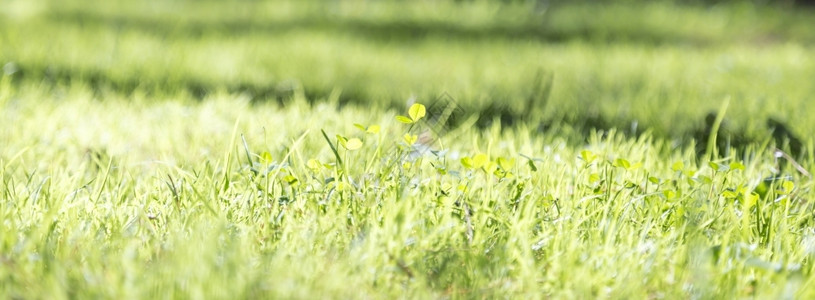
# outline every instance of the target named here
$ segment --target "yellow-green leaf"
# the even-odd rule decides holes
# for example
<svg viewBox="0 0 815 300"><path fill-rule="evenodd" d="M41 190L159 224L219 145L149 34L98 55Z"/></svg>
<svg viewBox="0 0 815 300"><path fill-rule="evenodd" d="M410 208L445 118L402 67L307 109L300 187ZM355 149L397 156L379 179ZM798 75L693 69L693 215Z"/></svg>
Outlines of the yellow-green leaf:
<svg viewBox="0 0 815 300"><path fill-rule="evenodd" d="M493 173L494 171L498 170L498 164L494 162L490 161L487 161L484 166L484 170L489 173Z"/></svg>
<svg viewBox="0 0 815 300"><path fill-rule="evenodd" d="M791 193L795 186L795 184L791 181L785 180L781 182L780 189L777 189L777 193L781 195L787 195Z"/></svg>
<svg viewBox="0 0 815 300"><path fill-rule="evenodd" d="M418 136L416 135L412 135L408 133L403 136L404 141L409 145L413 145L418 139Z"/></svg>
<svg viewBox="0 0 815 300"><path fill-rule="evenodd" d="M296 184L298 181L299 180L295 177L291 175L288 175L283 178L288 184L292 185L296 185Z"/></svg>
<svg viewBox="0 0 815 300"><path fill-rule="evenodd" d="M344 191L349 189L349 185L344 182L341 181L336 184L336 190L340 191Z"/></svg>
<svg viewBox="0 0 815 300"><path fill-rule="evenodd" d="M347 142L347 138L344 137L340 135L338 135L336 136L339 143L340 144L345 147L345 146Z"/></svg>
<svg viewBox="0 0 815 300"><path fill-rule="evenodd" d="M367 133L376 134L380 132L380 126L378 125L372 125L368 127L366 131Z"/></svg>
<svg viewBox="0 0 815 300"><path fill-rule="evenodd" d="M362 147L363 142L358 138L354 138L347 140L347 141L344 146L349 150L356 150Z"/></svg>
<svg viewBox="0 0 815 300"><path fill-rule="evenodd" d="M414 123L414 121L407 117L403 116L400 115L395 117L397 121L402 122L400 123L410 124Z"/></svg>
<svg viewBox="0 0 815 300"><path fill-rule="evenodd" d="M795 185L792 181L785 181L782 183L782 187L787 191L791 191L794 189Z"/></svg>
<svg viewBox="0 0 815 300"><path fill-rule="evenodd" d="M473 162L471 158L469 157L464 157L460 159L460 163L466 168L471 169L473 168Z"/></svg>
<svg viewBox="0 0 815 300"><path fill-rule="evenodd" d="M742 163L738 162L733 162L728 166L733 170L745 170L745 166Z"/></svg>
<svg viewBox="0 0 815 300"><path fill-rule="evenodd" d="M415 103L410 107L408 112L409 112L410 119L414 122L416 122L423 118L426 114L426 109L424 105L417 103Z"/></svg>
<svg viewBox="0 0 815 300"><path fill-rule="evenodd" d="M722 196L726 198L734 198L738 197L738 195L737 191L731 190L726 190L722 192Z"/></svg>
<svg viewBox="0 0 815 300"><path fill-rule="evenodd" d="M272 156L268 151L264 151L260 156L261 160L264 164L268 164L272 162L273 160Z"/></svg>
<svg viewBox="0 0 815 300"><path fill-rule="evenodd" d="M590 183L594 183L600 180L601 179L599 174L595 173L591 173L589 177L589 181Z"/></svg>
<svg viewBox="0 0 815 300"><path fill-rule="evenodd" d="M585 162L590 164L591 163L597 158L597 155L592 152L588 150L584 150L580 152L581 157Z"/></svg>
<svg viewBox="0 0 815 300"><path fill-rule="evenodd" d="M499 157L497 160L498 165L504 170L508 170L512 168L513 167L515 163L515 159L507 159L503 157Z"/></svg>
<svg viewBox="0 0 815 300"><path fill-rule="evenodd" d="M307 161L307 167L310 169L315 170L319 170L322 166L322 165L318 160L314 159L311 159Z"/></svg>
<svg viewBox="0 0 815 300"><path fill-rule="evenodd" d="M437 167L435 168L440 175L444 175L448 174L447 170L445 169L447 168L441 167Z"/></svg>
<svg viewBox="0 0 815 300"><path fill-rule="evenodd" d="M747 210L749 209L756 204L760 196L758 193L753 192L751 193L745 197L744 202L744 209Z"/></svg>
<svg viewBox="0 0 815 300"><path fill-rule="evenodd" d="M621 167L625 169L629 169L630 167L630 162L624 159L620 158L615 160L614 165L618 167Z"/></svg>
<svg viewBox="0 0 815 300"><path fill-rule="evenodd" d="M480 153L475 155L472 159L474 169L475 168L480 168L486 165L486 164L489 160L487 155L482 153Z"/></svg>

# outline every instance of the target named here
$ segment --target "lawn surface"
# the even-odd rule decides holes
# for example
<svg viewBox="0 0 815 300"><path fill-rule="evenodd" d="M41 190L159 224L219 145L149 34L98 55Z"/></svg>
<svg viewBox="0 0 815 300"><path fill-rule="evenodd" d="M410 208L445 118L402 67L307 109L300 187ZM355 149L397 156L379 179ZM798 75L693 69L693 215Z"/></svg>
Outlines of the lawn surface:
<svg viewBox="0 0 815 300"><path fill-rule="evenodd" d="M133 3L122 1L0 1L0 204L0 298L198 298L601 298L630 299L719 298L815 298L815 223L812 176L815 85L815 34L812 8L744 3L676 4L670 2L448 1L185 1Z"/></svg>

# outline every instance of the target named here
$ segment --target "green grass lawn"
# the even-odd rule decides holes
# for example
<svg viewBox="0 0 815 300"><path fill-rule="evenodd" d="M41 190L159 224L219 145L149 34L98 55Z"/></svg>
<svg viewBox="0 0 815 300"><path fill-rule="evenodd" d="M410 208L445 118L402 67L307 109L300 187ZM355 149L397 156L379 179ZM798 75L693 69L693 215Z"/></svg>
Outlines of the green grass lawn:
<svg viewBox="0 0 815 300"><path fill-rule="evenodd" d="M556 2L544 7L531 1L345 1L148 2L141 4L119 1L0 1L0 63L0 298L287 298L589 298L636 299L715 298L806 299L815 297L815 221L811 172L815 167L811 100L815 100L815 30L810 29L812 9L731 3L711 4Z"/></svg>

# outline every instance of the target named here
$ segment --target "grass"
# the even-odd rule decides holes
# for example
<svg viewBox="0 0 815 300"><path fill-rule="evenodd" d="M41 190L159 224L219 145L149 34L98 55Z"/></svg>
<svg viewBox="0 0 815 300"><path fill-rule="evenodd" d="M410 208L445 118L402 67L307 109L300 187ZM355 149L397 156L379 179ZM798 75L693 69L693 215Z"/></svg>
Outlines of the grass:
<svg viewBox="0 0 815 300"><path fill-rule="evenodd" d="M0 28L0 124L0 176L0 298L770 298L813 298L814 245L812 140L804 135L815 127L807 107L812 95L812 35L800 13L786 8L727 3L712 7L671 4L553 4L542 15L523 3L420 1L408 3L339 1L333 9L309 2L252 2L230 11L221 2L168 2L136 7L121 2L77 2L44 7L12 1ZM781 120L805 144L794 157L784 157L791 147L771 137L766 118ZM696 135L710 111L717 119L700 139ZM459 105L454 122L445 123L445 104ZM679 16L699 25L669 26L667 22ZM645 18L620 23L642 9ZM425 107L404 104L412 96ZM726 144L746 136L737 148Z"/></svg>
<svg viewBox="0 0 815 300"><path fill-rule="evenodd" d="M682 140L704 124L704 115L717 109L726 97L747 105L734 105L728 119L733 131L757 143L768 134L767 117L786 119L798 136L815 129L815 124L798 108L809 102L813 91L808 79L813 77L812 44L815 38L809 27L807 11L731 4L712 8L661 3L632 6L623 4L554 4L541 14L526 4L499 5L489 1L457 4L446 1L418 1L414 3L340 1L332 7L313 2L253 2L240 9L221 9L216 1L197 6L184 1L135 7L119 2L88 3L83 1L50 6L16 5L27 9L10 10L0 33L0 61L15 65L14 82L66 84L78 82L109 93L143 92L159 97L184 90L199 98L215 90L249 94L257 101L284 101L299 87L309 99L325 98L338 89L340 102L400 109L411 95L429 104L444 91L454 96L469 113L497 111L508 119L521 118L548 123L568 122L577 127L624 128L635 122L660 137Z"/></svg>
<svg viewBox="0 0 815 300"><path fill-rule="evenodd" d="M297 105L251 104L246 97L222 93L200 102L186 100L93 99L91 90L77 88L52 101L34 91L4 105L3 122L16 124L2 131L2 139L9 142L1 151L4 184L1 287L4 297L136 297L288 297L537 297L683 297L688 294L727 297L811 296L812 248L812 182L782 161L776 166L767 148L698 165L693 149L676 150L650 138L633 140L614 133L594 136L586 145L572 146L556 135L541 136L523 128L457 129L455 135L441 137L449 152L442 157L429 152L409 162L402 136L411 126L394 121L392 111L378 114L353 106L337 111L325 103L311 107L301 98ZM336 134L364 141L360 150L348 151L333 138ZM351 122L382 125L379 134L363 133ZM759 194L764 177L789 176L771 183L764 195ZM317 128L325 129L332 145L328 144ZM337 150L342 163L337 162L331 146ZM811 170L811 160L801 162Z"/></svg>

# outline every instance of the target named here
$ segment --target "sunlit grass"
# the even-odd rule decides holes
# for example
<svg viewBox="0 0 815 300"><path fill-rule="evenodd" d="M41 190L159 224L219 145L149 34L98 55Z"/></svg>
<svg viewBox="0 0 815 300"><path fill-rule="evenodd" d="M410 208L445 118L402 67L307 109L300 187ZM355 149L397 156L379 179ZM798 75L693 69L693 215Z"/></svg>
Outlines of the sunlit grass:
<svg viewBox="0 0 815 300"><path fill-rule="evenodd" d="M239 95L219 94L200 102L176 98L148 102L129 99L93 100L88 91L78 87L57 98L28 91L4 103L2 122L16 124L0 132L6 143L0 152L3 185L0 289L5 297L295 297L464 297L481 296L540 297L684 297L690 294L725 297L811 295L811 180L781 161L778 165L767 148L699 164L692 149L672 149L658 139L629 140L612 133L594 136L586 145L572 145L554 135L540 136L520 127L483 131L454 129L455 136L440 136L447 152L427 152L414 161L402 136L421 129L426 123L404 124L393 119L398 114L421 120L419 111L389 112L348 106L339 111L324 103L311 107L302 99L286 107L270 104L251 104ZM361 146L340 145L334 135L362 141ZM379 132L362 132L354 123L382 126ZM769 176L783 176L760 192L756 189ZM320 132L326 130L331 146Z"/></svg>
<svg viewBox="0 0 815 300"><path fill-rule="evenodd" d="M815 297L813 170L811 101L815 95L813 37L806 9L731 3L708 6L699 4L506 1L254 1L233 5L217 1L99 2L0 1L0 45L0 298L285 298L557 298L575 299L747 298L774 299Z"/></svg>

